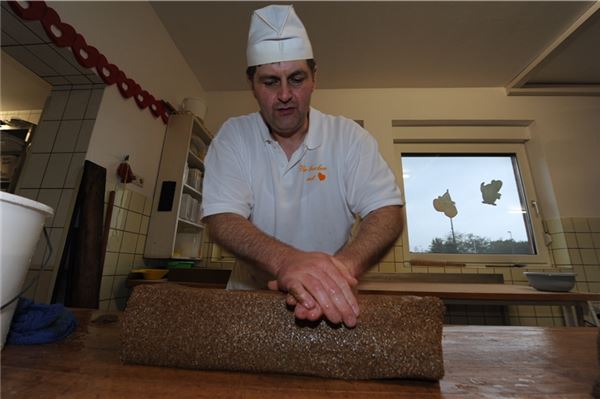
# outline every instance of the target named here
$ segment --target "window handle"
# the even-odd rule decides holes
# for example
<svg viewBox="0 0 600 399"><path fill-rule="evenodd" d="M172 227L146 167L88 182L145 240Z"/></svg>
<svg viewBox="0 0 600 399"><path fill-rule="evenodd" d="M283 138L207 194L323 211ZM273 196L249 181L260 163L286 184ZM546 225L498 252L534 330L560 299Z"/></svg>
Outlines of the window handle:
<svg viewBox="0 0 600 399"><path fill-rule="evenodd" d="M535 210L537 216L541 218L540 213L538 202L536 200L532 200L531 203L531 204Z"/></svg>

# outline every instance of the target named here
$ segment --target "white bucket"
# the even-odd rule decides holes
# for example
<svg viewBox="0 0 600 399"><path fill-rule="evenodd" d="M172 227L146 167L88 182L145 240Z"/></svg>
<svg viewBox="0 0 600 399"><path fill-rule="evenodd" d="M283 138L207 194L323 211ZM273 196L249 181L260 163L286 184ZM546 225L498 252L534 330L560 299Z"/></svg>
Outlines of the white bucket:
<svg viewBox="0 0 600 399"><path fill-rule="evenodd" d="M19 293L25 281L29 265L32 258L46 218L53 215L53 209L41 203L29 199L0 191L0 223L1 227L0 242L0 279L1 287L0 296L2 305L8 302ZM1 348L3 348L9 329L12 317L16 308L18 300L1 311Z"/></svg>

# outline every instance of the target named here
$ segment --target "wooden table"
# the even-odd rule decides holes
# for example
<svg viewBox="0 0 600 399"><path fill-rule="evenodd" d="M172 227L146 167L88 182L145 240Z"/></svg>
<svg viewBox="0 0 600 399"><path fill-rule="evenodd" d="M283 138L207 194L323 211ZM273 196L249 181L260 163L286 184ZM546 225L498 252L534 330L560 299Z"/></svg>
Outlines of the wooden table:
<svg viewBox="0 0 600 399"><path fill-rule="evenodd" d="M600 294L576 292L551 292L539 291L529 286L505 284L424 283L387 280L362 280L358 286L359 291L364 293L381 294L415 295L420 296L435 296L450 304L536 305L558 305L563 306L566 326L582 326L584 310L588 308L592 311L589 301L600 301Z"/></svg>
<svg viewBox="0 0 600 399"><path fill-rule="evenodd" d="M455 399L516 397L521 398L588 398L595 380L600 374L596 359L597 328L554 328L487 326L445 326L443 337L445 377L439 382L387 380L381 381L350 381L286 375L184 370L122 364L119 358L120 348L118 314L84 310L75 310L80 325L75 333L63 342L38 346L6 346L1 354L1 398L145 398L244 398L277 399L348 398L450 398Z"/></svg>

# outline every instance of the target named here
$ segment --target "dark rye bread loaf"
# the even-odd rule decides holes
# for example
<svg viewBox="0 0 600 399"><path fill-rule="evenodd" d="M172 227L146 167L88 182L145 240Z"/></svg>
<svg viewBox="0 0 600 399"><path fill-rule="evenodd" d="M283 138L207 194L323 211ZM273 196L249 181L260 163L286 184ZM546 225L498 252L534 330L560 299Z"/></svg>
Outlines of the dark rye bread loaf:
<svg viewBox="0 0 600 399"><path fill-rule="evenodd" d="M296 323L292 312L286 307L284 294L265 291L230 291L189 287L173 284L137 285L131 296L124 314L122 329L122 360L127 363L194 369L298 374L331 378L358 379L396 378L438 380L443 377L442 336L444 305L438 298L405 296L358 295L361 312L358 325L352 329L325 323Z"/></svg>

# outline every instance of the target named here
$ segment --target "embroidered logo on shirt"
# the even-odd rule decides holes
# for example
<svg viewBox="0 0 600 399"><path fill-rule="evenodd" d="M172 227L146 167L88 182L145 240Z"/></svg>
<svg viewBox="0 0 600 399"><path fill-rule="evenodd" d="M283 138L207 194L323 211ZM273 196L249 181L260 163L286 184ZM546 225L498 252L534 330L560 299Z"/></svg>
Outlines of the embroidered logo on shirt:
<svg viewBox="0 0 600 399"><path fill-rule="evenodd" d="M299 167L302 173L306 174L306 182L310 182L318 180L318 181L322 181L326 180L327 176L326 171L327 171L327 167L320 165L322 164L316 165L308 165L300 164Z"/></svg>

